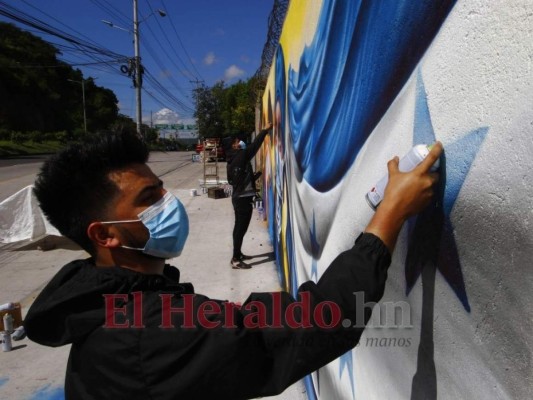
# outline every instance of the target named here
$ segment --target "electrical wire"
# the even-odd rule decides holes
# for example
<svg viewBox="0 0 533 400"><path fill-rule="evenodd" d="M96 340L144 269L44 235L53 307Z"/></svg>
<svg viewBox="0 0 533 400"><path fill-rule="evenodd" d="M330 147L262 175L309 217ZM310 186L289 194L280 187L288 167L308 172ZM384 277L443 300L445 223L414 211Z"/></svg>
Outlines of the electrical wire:
<svg viewBox="0 0 533 400"><path fill-rule="evenodd" d="M62 52L58 59L71 66L84 66L124 76L116 69L116 64L127 62L130 58L112 51L98 44L89 38L83 39L66 31L53 26L0 0L0 14L20 24L34 29L49 38L44 40ZM148 84L164 98L166 102L150 91L150 97L166 108L171 108L168 103L175 105L186 113L194 112L193 108L173 95L154 77L150 74L147 80ZM120 18L120 11L114 12L114 7L105 1L91 0L95 4L115 17ZM86 36L69 27L60 21L22 0L27 5L73 32L85 37ZM39 66L18 66L18 67L35 68ZM161 69L165 69L159 59L159 65ZM154 53L152 49L150 53L154 59ZM57 39L66 42L66 44L57 41ZM46 68L46 66L39 67Z"/></svg>

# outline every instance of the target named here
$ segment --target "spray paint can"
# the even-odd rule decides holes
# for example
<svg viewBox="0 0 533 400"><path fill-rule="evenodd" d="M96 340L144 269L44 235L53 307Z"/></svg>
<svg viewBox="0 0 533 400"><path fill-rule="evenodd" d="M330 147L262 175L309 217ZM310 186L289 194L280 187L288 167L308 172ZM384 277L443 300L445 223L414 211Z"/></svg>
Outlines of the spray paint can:
<svg viewBox="0 0 533 400"><path fill-rule="evenodd" d="M424 160L424 159L429 153L433 145L420 144L415 146L403 157L399 160L399 170L402 172L408 172L412 170ZM366 195L366 201L374 211L383 199L386 186L388 182L388 173L383 177L382 177L370 191ZM439 160L437 160L431 168L430 171L436 171L439 166Z"/></svg>
<svg viewBox="0 0 533 400"><path fill-rule="evenodd" d="M14 330L14 321L13 317L10 313L6 313L3 317L3 321L4 331L8 333L12 333Z"/></svg>
<svg viewBox="0 0 533 400"><path fill-rule="evenodd" d="M8 352L12 350L12 346L11 337L10 333L6 332L1 332L0 335L0 340L2 343L2 351L4 352Z"/></svg>
<svg viewBox="0 0 533 400"><path fill-rule="evenodd" d="M14 303L10 302L6 303L5 303L1 305L0 306L0 311L2 311L11 310L15 308L15 307Z"/></svg>

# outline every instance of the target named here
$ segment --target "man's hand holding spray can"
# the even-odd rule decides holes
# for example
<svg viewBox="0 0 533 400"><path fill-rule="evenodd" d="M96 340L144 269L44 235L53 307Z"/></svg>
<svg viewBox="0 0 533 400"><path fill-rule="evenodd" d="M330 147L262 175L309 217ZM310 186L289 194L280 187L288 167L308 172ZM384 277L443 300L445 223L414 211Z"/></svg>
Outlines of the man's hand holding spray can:
<svg viewBox="0 0 533 400"><path fill-rule="evenodd" d="M399 172L410 172L416 167L425 159L432 149L433 145L420 144L413 147L399 162ZM384 197L385 191L389 177L386 173L366 195L366 199L371 208L374 210L379 206ZM430 172L434 172L438 170L440 164L438 158L437 160L430 169Z"/></svg>
<svg viewBox="0 0 533 400"><path fill-rule="evenodd" d="M388 174L382 178L366 196L370 206L376 211L364 232L371 233L381 238L384 244L392 251L399 233L405 221L412 216L417 214L431 203L434 193L435 184L439 181L439 173L431 170L438 168L438 163L443 151L441 142L436 142L431 146L422 145L416 146L400 160L396 156L387 163Z"/></svg>

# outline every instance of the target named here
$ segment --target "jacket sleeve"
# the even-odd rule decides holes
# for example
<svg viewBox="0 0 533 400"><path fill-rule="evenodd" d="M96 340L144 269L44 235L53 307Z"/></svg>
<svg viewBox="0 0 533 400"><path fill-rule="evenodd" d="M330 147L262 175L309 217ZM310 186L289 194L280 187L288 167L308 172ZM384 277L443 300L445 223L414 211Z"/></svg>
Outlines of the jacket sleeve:
<svg viewBox="0 0 533 400"><path fill-rule="evenodd" d="M217 393L220 399L245 399L278 394L291 384L328 363L356 346L371 315L372 302L377 302L383 295L390 258L390 253L380 239L371 234L366 233L359 236L352 248L340 254L332 263L317 283L307 282L301 285L295 298L285 292L252 294L243 305L238 307L234 303L220 302L221 310L214 310L213 303L207 308L205 302L214 302L202 296L194 297L194 309L208 311L202 315L204 328L178 332L180 344L178 353L161 340L149 340L153 346L141 346L144 350L140 358L146 362L150 386L166 392L183 395L187 398L207 398ZM179 376L178 371L186 371L185 376ZM157 359L157 363L147 361ZM156 343L162 344L160 350Z"/></svg>
<svg viewBox="0 0 533 400"><path fill-rule="evenodd" d="M246 162L250 161L255 155L261 146L266 136L269 132L270 130L266 129L264 130L263 130L257 135L255 139L250 145L246 147L245 151L246 157L245 155L246 161Z"/></svg>

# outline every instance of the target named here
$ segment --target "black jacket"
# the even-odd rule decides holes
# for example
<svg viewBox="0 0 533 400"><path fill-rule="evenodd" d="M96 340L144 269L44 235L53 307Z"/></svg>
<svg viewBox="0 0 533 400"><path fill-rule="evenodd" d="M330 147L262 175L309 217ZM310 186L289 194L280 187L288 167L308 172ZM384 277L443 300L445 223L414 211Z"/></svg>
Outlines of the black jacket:
<svg viewBox="0 0 533 400"><path fill-rule="evenodd" d="M256 188L253 169L251 163L252 159L260 148L269 130L262 130L256 137L254 141L244 149L235 150L230 147L226 150L226 155L228 178L228 182L233 178L234 182L232 184L233 188L232 197L240 197L248 195L250 196L256 193Z"/></svg>
<svg viewBox="0 0 533 400"><path fill-rule="evenodd" d="M340 322L333 328L325 328L329 322L328 307L321 307L321 313L306 315L288 293L252 293L240 310L234 304L211 300L202 295L194 294L192 285L179 282L179 272L175 267L165 266L164 276L141 274L121 267L97 268L90 259L74 261L62 268L37 298L29 310L24 324L30 339L43 345L56 346L72 343L65 379L66 399L143 399L226 399L237 400L277 394L296 381L338 357L357 344L365 326L343 328ZM299 287L298 300L307 299L313 312L325 301L336 303L342 312L336 319L357 321L357 312L364 308L356 303L354 292L364 292L364 302L377 302L383 295L390 255L381 240L370 234L363 234L357 240L353 248L340 254L332 263L317 283L307 282ZM171 310L162 305L162 297L172 298L173 318L170 322L162 319L162 310ZM113 299L111 313L106 317L105 297ZM309 321L314 327L298 328L298 322ZM370 319L371 309L365 306L364 324ZM118 327L129 322L130 327Z"/></svg>

